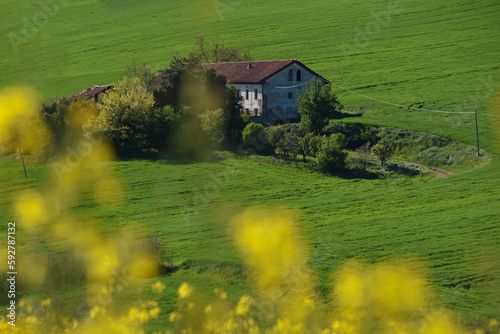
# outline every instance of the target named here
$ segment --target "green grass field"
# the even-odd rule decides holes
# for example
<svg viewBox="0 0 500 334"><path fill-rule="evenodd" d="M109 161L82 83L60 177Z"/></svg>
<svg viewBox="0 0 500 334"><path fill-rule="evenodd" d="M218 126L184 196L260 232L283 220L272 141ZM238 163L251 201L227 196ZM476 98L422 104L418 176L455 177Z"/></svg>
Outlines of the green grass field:
<svg viewBox="0 0 500 334"><path fill-rule="evenodd" d="M296 58L332 82L361 94L398 104L430 109L492 113L487 101L500 86L500 3L492 0L479 1L463 0L448 4L438 4L431 0L390 2L375 0L369 3L342 0L289 3L284 1L222 2L227 5L219 15L213 1L74 1L61 3L56 14L15 49L7 36L12 33L22 36L23 25L41 10L38 4L25 1L4 0L1 11L0 86L23 83L34 85L45 99L79 92L93 85L117 82L126 66L135 61L148 63L156 69L166 67L177 51L181 55L189 52L195 35L220 36L229 44L238 44L251 50L256 60ZM176 262L187 264L171 276L160 277L168 289L159 302L164 312L171 312L175 304L175 291L182 281L188 281L208 292L214 287L223 286L234 300L251 288L241 276L241 260L224 228L230 217L249 205L290 206L301 211L300 225L310 244L312 265L318 277L318 289L327 294L329 273L348 259L357 257L372 261L398 256L417 256L427 261L433 281L444 303L471 319L482 316L499 317L500 261L491 269L484 269L490 257L500 257L500 161L497 149L499 118L479 114L480 147L493 155L489 165L450 178L427 182L406 178L369 180L336 178L291 168L238 160L197 163L180 162L167 159L122 161L113 163L126 188L126 201L114 209L104 209L85 196L75 207L75 213L98 221L108 233L130 222L138 222L151 233L157 232ZM438 113L398 108L335 89L347 109L364 111L362 116L341 120L410 129L434 134L471 145L476 145L474 115ZM11 210L13 200L23 188L42 186L47 165L28 163L29 179L24 179L19 161L6 156L0 160L0 231L5 231L7 221L16 219ZM163 317L151 323L151 329L165 328L169 319ZM35 240L25 240L29 247Z"/></svg>

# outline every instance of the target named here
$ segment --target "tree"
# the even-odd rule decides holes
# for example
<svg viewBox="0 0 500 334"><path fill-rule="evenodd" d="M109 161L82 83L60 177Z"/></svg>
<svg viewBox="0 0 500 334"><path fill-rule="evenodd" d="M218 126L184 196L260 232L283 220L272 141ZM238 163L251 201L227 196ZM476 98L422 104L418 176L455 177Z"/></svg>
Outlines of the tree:
<svg viewBox="0 0 500 334"><path fill-rule="evenodd" d="M199 115L201 127L206 134L214 141L219 143L223 141L225 137L225 131L227 126L228 120L227 113L221 108L213 110L209 110Z"/></svg>
<svg viewBox="0 0 500 334"><path fill-rule="evenodd" d="M276 126L270 126L266 128L266 138L270 145L274 148L276 148L278 144L281 140L285 134L285 130L284 130L283 126L278 125Z"/></svg>
<svg viewBox="0 0 500 334"><path fill-rule="evenodd" d="M105 93L98 106L100 113L94 121L94 129L103 133L109 136L115 145L118 152L127 154L140 151L150 147L148 140L148 130L147 125L152 123L148 121L152 117L154 108L154 101L153 94L147 91L145 84L137 76L131 79L125 77L116 88Z"/></svg>
<svg viewBox="0 0 500 334"><path fill-rule="evenodd" d="M169 67L158 72L156 87L153 92L156 106L161 107L170 105L177 109L182 108L182 104L191 106L194 100L196 102L200 95L200 78L203 71L199 58L191 54L187 57L175 57L170 63Z"/></svg>
<svg viewBox="0 0 500 334"><path fill-rule="evenodd" d="M149 65L145 63L140 63L134 62L125 68L124 73L124 77L131 79L135 77L139 78L144 84L148 90L148 91L152 92L156 90L159 82L157 76L156 71L153 70Z"/></svg>
<svg viewBox="0 0 500 334"><path fill-rule="evenodd" d="M219 38L215 38L208 41L204 36L197 36L191 55L199 59L203 62L210 63L226 62L247 61L252 60L252 57L249 51L237 46L227 46L224 41Z"/></svg>
<svg viewBox="0 0 500 334"><path fill-rule="evenodd" d="M288 160L289 157L293 159L296 155L298 150L298 144L299 138L292 133L290 132L284 135L277 144L276 153L280 154L284 160Z"/></svg>
<svg viewBox="0 0 500 334"><path fill-rule="evenodd" d="M373 146L371 150L376 157L380 160L382 166L384 166L385 162L392 157L394 153L394 149L390 144L387 139L383 138L377 144Z"/></svg>
<svg viewBox="0 0 500 334"><path fill-rule="evenodd" d="M315 80L307 85L305 90L301 92L299 90L296 102L298 106L298 111L301 116L301 125L309 132L313 132L318 133L322 128L328 124L328 119L338 113L342 107L342 106L335 95L332 91L330 86L326 85L320 81Z"/></svg>
<svg viewBox="0 0 500 334"><path fill-rule="evenodd" d="M228 91L227 100L227 104L225 108L228 114L228 120L226 129L226 133L225 137L226 143L235 147L241 142L242 137L242 133L246 125L250 123L250 116L243 114L241 114L242 106L240 103L240 98L238 90L234 85L230 84L225 86Z"/></svg>
<svg viewBox="0 0 500 334"><path fill-rule="evenodd" d="M265 135L265 129L262 124L256 123L250 122L252 123L247 124L244 129L242 133L242 141L247 145L257 150L261 151L265 149L267 142Z"/></svg>
<svg viewBox="0 0 500 334"><path fill-rule="evenodd" d="M328 173L333 173L340 169L344 169L346 165L346 159L348 154L343 148L344 135L340 134L333 134L328 137L324 137L320 148L317 154L317 163L321 171Z"/></svg>
<svg viewBox="0 0 500 334"><path fill-rule="evenodd" d="M179 129L185 117L185 110L176 110L170 106L166 106L161 108L155 108L147 119L145 139L149 148L155 149L159 151L164 151L171 148Z"/></svg>
<svg viewBox="0 0 500 334"><path fill-rule="evenodd" d="M299 153L303 155L303 162L306 162L306 156L315 155L316 155L317 152L319 148L320 142L320 137L317 136L312 133L307 133L301 138L299 140L297 144L299 152Z"/></svg>

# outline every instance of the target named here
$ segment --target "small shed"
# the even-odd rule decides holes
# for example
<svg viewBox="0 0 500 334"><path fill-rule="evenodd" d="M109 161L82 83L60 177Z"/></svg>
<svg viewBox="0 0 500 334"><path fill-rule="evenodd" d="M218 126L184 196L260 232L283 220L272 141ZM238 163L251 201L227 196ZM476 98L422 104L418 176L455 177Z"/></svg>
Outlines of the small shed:
<svg viewBox="0 0 500 334"><path fill-rule="evenodd" d="M103 85L105 86L94 85L86 90L72 97L75 99L79 99L83 100L94 99L95 103L99 102L100 96L103 93L109 89L111 89L115 87L112 85Z"/></svg>

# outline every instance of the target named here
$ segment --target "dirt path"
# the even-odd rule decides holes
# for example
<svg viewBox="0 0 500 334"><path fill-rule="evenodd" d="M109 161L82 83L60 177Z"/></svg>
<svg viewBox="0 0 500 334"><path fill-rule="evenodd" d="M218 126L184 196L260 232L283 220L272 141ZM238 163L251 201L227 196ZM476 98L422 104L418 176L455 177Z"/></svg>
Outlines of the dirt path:
<svg viewBox="0 0 500 334"><path fill-rule="evenodd" d="M449 178L447 177L458 175L458 173L454 172L448 170L433 166L423 164L411 161L409 161L398 159L391 159L394 160L411 164L423 167L428 169L436 174L441 178Z"/></svg>

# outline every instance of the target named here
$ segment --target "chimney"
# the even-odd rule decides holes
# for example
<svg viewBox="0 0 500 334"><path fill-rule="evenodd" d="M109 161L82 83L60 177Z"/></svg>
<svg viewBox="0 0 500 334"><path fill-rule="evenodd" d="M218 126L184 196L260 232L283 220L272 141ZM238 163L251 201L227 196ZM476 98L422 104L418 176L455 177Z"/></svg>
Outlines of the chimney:
<svg viewBox="0 0 500 334"><path fill-rule="evenodd" d="M250 63L248 64L247 65L247 70L251 69L252 68L252 64Z"/></svg>

